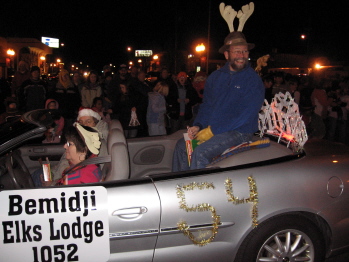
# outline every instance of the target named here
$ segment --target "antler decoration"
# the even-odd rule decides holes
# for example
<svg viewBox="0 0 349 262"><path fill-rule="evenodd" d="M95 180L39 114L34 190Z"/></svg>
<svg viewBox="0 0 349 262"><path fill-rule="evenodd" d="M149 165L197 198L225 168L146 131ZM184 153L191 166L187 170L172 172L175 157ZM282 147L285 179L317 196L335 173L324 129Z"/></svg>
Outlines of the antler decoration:
<svg viewBox="0 0 349 262"><path fill-rule="evenodd" d="M230 32L232 32L234 31L234 27L233 22L238 13L229 5L225 6L225 5L222 1L219 6L220 12L222 16L225 20L227 23L229 27Z"/></svg>
<svg viewBox="0 0 349 262"><path fill-rule="evenodd" d="M239 20L239 24L237 32L238 31L242 32L245 23L249 17L250 17L254 10L254 3L252 2L246 5L242 6L242 10L239 10L237 13L230 5L224 6L226 5L222 2L219 6L220 12L223 18L224 18L228 25L230 32L234 32L234 27L233 22L236 16Z"/></svg>
<svg viewBox="0 0 349 262"><path fill-rule="evenodd" d="M249 4L242 6L242 12L240 9L239 11L237 15L237 16L239 19L239 26L237 31L238 31L242 32L244 25L247 20L251 15L254 11L254 4L255 3L251 2Z"/></svg>

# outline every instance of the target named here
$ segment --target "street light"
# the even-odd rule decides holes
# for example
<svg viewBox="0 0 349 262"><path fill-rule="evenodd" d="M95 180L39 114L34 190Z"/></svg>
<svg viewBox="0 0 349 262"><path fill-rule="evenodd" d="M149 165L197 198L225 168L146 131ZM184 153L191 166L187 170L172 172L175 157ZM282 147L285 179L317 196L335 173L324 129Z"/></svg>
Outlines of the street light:
<svg viewBox="0 0 349 262"><path fill-rule="evenodd" d="M40 56L40 60L42 61L43 69L43 74L45 74L45 63L46 57L44 56Z"/></svg>
<svg viewBox="0 0 349 262"><path fill-rule="evenodd" d="M205 51L205 46L202 42L201 44L196 46L195 50L200 53L204 51Z"/></svg>
<svg viewBox="0 0 349 262"><path fill-rule="evenodd" d="M195 49L200 55L200 70L197 69L197 71L201 71L201 68L204 68L206 65L206 59L207 58L203 57L203 54L205 50L206 49L204 44L202 43L198 45L197 45Z"/></svg>
<svg viewBox="0 0 349 262"><path fill-rule="evenodd" d="M9 57L9 64L10 70L11 72L9 73L13 74L12 70L13 72L12 59L13 61L12 57L15 55L15 51L13 49L9 49L7 50L7 54Z"/></svg>
<svg viewBox="0 0 349 262"><path fill-rule="evenodd" d="M7 53L9 56L14 56L15 55L15 51L13 49L9 49L8 48Z"/></svg>

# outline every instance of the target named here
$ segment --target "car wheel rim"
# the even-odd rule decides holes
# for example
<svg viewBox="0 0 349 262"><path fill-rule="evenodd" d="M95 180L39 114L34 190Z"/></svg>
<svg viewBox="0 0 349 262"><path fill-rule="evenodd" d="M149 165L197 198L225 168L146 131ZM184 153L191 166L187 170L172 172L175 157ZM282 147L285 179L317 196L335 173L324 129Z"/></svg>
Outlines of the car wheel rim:
<svg viewBox="0 0 349 262"><path fill-rule="evenodd" d="M290 229L277 232L271 236L265 241L260 249L256 260L257 262L268 261L286 262L305 261L314 261L314 246L310 238L303 232L294 229Z"/></svg>

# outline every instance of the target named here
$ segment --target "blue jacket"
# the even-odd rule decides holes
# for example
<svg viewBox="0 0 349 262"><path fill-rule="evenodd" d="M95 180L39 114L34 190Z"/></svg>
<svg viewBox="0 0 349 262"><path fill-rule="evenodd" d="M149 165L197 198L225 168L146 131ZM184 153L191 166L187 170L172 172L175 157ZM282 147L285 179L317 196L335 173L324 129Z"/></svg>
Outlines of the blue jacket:
<svg viewBox="0 0 349 262"><path fill-rule="evenodd" d="M212 73L207 79L204 90L204 99L193 125L198 126L202 129L210 126L214 135L220 134L228 131L235 130L242 133L253 133L258 131L258 114L264 100L264 86L262 80L257 74L249 65L241 71L231 71L228 62L224 67Z"/></svg>
<svg viewBox="0 0 349 262"><path fill-rule="evenodd" d="M157 124L165 126L165 122L166 104L165 97L159 93L157 92L149 92L148 95L149 100L147 112L147 122L148 124L152 124L157 123Z"/></svg>

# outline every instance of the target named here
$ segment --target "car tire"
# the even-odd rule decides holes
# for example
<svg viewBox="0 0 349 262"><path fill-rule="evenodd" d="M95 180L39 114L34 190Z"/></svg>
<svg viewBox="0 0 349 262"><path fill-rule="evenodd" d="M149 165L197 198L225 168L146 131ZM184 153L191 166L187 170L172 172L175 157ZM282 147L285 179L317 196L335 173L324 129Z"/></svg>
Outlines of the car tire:
<svg viewBox="0 0 349 262"><path fill-rule="evenodd" d="M320 230L313 222L306 217L300 214L296 215L279 216L269 219L252 230L242 243L235 258L234 262L245 262L268 261L281 261L285 262L290 261L309 261L300 259L309 257L312 262L319 262L325 260L325 242ZM298 260L295 260L295 256Z"/></svg>

